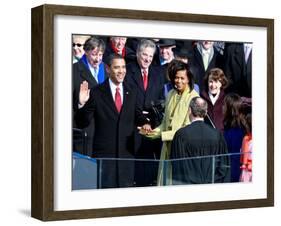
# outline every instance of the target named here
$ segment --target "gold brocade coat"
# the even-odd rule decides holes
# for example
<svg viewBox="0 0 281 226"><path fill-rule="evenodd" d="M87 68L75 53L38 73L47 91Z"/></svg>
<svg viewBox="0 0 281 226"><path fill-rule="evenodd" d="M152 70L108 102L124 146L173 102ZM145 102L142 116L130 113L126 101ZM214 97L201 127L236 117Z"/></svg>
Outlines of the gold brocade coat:
<svg viewBox="0 0 281 226"><path fill-rule="evenodd" d="M162 160L168 160L170 156L170 150L171 142L177 130L191 123L190 122L188 114L188 110L190 102L193 97L199 96L195 90L190 91L188 87L180 96L174 88L168 93L165 104L165 114L161 124L156 128L151 133L147 135L147 137L154 138L161 137L163 144L161 152L158 174L157 184L160 185L167 184L171 184L172 172L171 167L171 163Z"/></svg>

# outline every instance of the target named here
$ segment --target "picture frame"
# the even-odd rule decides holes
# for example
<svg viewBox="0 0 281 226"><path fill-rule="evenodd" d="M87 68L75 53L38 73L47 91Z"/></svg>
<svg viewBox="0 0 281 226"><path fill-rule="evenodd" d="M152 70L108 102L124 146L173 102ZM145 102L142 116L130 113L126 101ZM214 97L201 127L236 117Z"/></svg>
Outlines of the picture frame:
<svg viewBox="0 0 281 226"><path fill-rule="evenodd" d="M200 211L243 208L274 206L274 200L274 83L274 20L272 19L220 16L192 14L117 9L84 7L56 5L43 5L32 9L32 125L32 164L31 171L32 175L31 198L31 216L44 221L57 220L91 218L156 214L195 211ZM56 178L56 164L55 149L57 148L54 136L55 132L55 123L56 101L55 88L56 84L55 71L55 40L58 30L55 29L55 19L58 15L73 17L98 18L123 19L127 21L133 20L137 20L141 23L156 23L160 22L175 23L203 24L207 26L222 26L226 27L239 26L249 29L261 28L265 29L266 35L266 76L266 134L264 138L266 146L265 154L266 176L266 195L262 198L253 198L238 200L212 201L206 201L183 203L143 205L126 206L118 207L114 206L110 207L90 208L80 209L73 208L61 210L56 210L55 203L58 198L55 192L56 185L58 181Z"/></svg>

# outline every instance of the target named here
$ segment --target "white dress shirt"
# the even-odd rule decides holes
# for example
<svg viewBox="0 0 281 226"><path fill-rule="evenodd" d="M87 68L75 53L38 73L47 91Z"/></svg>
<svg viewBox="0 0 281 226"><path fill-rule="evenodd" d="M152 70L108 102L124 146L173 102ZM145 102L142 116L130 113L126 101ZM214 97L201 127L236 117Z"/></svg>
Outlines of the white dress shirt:
<svg viewBox="0 0 281 226"><path fill-rule="evenodd" d="M114 102L115 101L115 97L116 89L118 86L120 90L121 100L123 105L123 83L120 83L117 87L111 80L110 78L109 80L109 84L113 98Z"/></svg>
<svg viewBox="0 0 281 226"><path fill-rule="evenodd" d="M88 61L89 70L90 68L91 73L97 82L98 82L98 78L99 66L96 68L92 67L90 63Z"/></svg>
<svg viewBox="0 0 281 226"><path fill-rule="evenodd" d="M220 93L220 91L214 96L210 93L208 93L210 99L213 105L215 105L216 102L219 97Z"/></svg>

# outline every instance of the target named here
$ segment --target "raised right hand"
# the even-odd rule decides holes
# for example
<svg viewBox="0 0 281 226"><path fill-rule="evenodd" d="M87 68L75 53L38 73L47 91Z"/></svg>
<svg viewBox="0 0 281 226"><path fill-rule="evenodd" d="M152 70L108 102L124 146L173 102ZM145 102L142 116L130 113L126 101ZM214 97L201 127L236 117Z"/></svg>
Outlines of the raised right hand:
<svg viewBox="0 0 281 226"><path fill-rule="evenodd" d="M80 84L79 100L79 104L81 107L84 106L89 99L90 93L90 89L88 87L88 82L86 81L82 81L84 82Z"/></svg>

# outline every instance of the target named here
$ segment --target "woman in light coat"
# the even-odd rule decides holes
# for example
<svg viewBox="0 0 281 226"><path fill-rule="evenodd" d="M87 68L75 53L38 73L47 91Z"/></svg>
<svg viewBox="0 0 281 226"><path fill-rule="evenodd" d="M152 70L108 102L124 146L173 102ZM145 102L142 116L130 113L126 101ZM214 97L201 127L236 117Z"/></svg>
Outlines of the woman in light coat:
<svg viewBox="0 0 281 226"><path fill-rule="evenodd" d="M188 65L182 62L177 60L173 60L168 66L167 72L170 80L173 86L173 89L169 91L165 103L165 111L163 120L161 124L156 128L152 130L150 126L147 124L140 128L140 133L150 138L156 138L161 137L163 144L161 152L158 174L157 183L159 185L164 185L171 184L172 173L171 162L163 161L164 160L170 160L170 152L171 142L177 130L191 123L188 114L188 110L189 104L192 98L199 95L194 89L194 81L192 73L191 73Z"/></svg>

